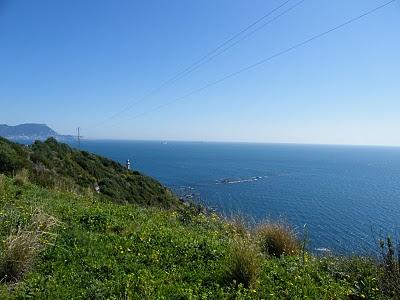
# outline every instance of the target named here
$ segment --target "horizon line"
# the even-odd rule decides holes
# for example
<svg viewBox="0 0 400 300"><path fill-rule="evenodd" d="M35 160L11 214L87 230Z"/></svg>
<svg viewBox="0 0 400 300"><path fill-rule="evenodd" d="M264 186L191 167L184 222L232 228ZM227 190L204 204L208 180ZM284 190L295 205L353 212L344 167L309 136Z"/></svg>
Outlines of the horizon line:
<svg viewBox="0 0 400 300"><path fill-rule="evenodd" d="M231 140L227 141L215 140L187 140L165 139L146 139L124 138L85 138L80 141L106 141L143 142L157 142L188 143L205 143L238 144L243 144L278 145L288 145L321 146L340 146L363 147L375 147L396 148L400 148L400 145L380 144L365 144L327 143L322 143L314 142L316 143L300 142L276 142L272 141L268 142L256 141L239 141Z"/></svg>

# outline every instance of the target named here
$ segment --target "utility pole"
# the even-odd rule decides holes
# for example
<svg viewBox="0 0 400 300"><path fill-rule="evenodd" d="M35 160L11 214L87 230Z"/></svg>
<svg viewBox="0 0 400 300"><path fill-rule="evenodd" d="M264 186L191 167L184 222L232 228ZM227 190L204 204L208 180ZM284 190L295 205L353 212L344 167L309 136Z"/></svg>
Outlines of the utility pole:
<svg viewBox="0 0 400 300"><path fill-rule="evenodd" d="M77 130L77 136L78 148L80 151L80 144L82 136L80 134L80 127L78 127Z"/></svg>

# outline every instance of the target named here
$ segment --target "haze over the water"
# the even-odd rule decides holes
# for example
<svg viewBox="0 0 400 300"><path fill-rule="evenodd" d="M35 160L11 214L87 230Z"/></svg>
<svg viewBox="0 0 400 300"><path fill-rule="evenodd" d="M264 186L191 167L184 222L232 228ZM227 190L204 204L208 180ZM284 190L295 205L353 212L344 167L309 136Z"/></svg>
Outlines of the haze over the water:
<svg viewBox="0 0 400 300"><path fill-rule="evenodd" d="M12 125L29 122L46 123L61 134L74 134L77 126L82 127L82 134L88 138L184 140L309 143L400 145L400 2L396 1L346 26L253 68L213 85L208 84L291 47L388 2L384 0L306 0L276 1L238 1L227 0L205 1L104 1L0 0L0 122ZM145 96L277 7L281 7L258 24L261 28L175 82L166 84L150 97Z"/></svg>

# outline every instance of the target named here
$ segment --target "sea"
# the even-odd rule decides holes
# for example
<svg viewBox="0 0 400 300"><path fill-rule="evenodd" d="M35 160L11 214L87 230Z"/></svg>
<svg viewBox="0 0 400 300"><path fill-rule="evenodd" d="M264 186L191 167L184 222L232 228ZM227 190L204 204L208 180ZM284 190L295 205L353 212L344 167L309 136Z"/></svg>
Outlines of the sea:
<svg viewBox="0 0 400 300"><path fill-rule="evenodd" d="M400 148L391 147L314 145L230 143L140 141L105 141L82 141L81 148L116 160L124 164L128 158L133 169L155 178L183 198L201 202L222 215L229 217L238 215L248 220L252 224L265 220L282 221L289 223L302 239L307 239L309 250L320 253L357 254L375 253L379 250L378 241L390 235L395 238L400 234Z"/></svg>

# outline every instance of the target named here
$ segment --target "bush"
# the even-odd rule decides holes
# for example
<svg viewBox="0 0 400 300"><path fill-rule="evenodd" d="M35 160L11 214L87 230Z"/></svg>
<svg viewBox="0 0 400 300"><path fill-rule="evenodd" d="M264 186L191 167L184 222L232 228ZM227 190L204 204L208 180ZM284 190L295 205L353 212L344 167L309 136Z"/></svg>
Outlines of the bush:
<svg viewBox="0 0 400 300"><path fill-rule="evenodd" d="M301 244L294 231L290 226L284 223L276 223L266 222L259 225L254 229L254 233L257 244L260 246L262 252L266 255L271 255L277 257L284 255L295 255L300 253L301 249Z"/></svg>
<svg viewBox="0 0 400 300"><path fill-rule="evenodd" d="M45 165L39 162L40 163L35 163L33 168L32 171L32 182L33 182L43 187L54 187L55 183L55 177L56 175L48 169L47 169Z"/></svg>
<svg viewBox="0 0 400 300"><path fill-rule="evenodd" d="M255 285L257 277L259 276L261 264L261 258L256 248L251 242L251 241L238 236L232 243L230 251L229 258L223 280L225 284L243 285L243 287L248 288L251 286Z"/></svg>
<svg viewBox="0 0 400 300"><path fill-rule="evenodd" d="M11 175L14 171L22 168L27 166L28 164L27 158L27 154L24 148L18 144L12 143L3 138L0 137L0 172L5 173Z"/></svg>

